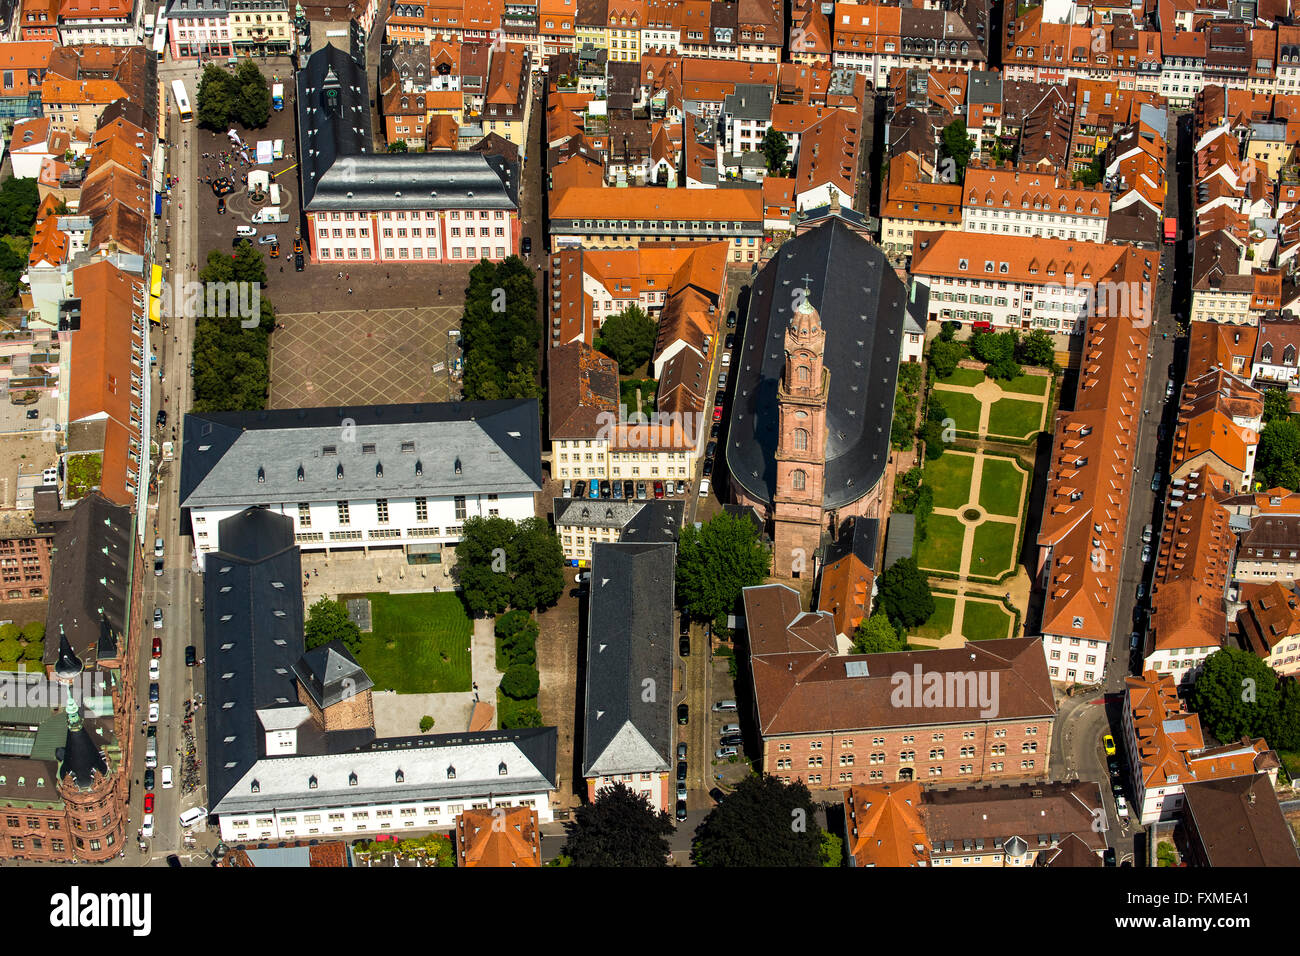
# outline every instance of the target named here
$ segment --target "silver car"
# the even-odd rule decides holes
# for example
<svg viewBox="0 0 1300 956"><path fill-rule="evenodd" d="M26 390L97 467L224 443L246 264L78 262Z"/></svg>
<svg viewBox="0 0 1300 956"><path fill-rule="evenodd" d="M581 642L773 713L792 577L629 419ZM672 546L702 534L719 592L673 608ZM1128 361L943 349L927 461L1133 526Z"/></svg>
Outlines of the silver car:
<svg viewBox="0 0 1300 956"><path fill-rule="evenodd" d="M1150 545L1144 545L1141 555L1141 559L1143 563L1149 563L1152 557L1152 551Z"/></svg>

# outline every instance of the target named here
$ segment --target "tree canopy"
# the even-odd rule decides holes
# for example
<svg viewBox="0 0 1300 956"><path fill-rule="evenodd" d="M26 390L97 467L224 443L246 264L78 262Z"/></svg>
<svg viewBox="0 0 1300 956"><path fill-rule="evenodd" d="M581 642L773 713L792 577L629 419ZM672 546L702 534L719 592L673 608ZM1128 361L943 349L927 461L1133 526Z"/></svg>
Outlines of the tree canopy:
<svg viewBox="0 0 1300 956"><path fill-rule="evenodd" d="M574 823L563 852L575 867L666 867L671 848L668 839L675 831L668 814L653 809L646 794L633 792L620 781L599 791L594 802L581 805L574 813Z"/></svg>
<svg viewBox="0 0 1300 956"><path fill-rule="evenodd" d="M456 564L453 573L462 590L467 605L473 614L499 614L510 606L527 609L550 606L563 594L565 560L559 539L543 521L534 517L517 523L504 518L472 516L465 521L461 540L456 547Z"/></svg>
<svg viewBox="0 0 1300 956"><path fill-rule="evenodd" d="M768 173L774 176L781 176L789 154L789 143L786 135L774 126L769 126L762 141L761 147L765 160Z"/></svg>
<svg viewBox="0 0 1300 956"><path fill-rule="evenodd" d="M306 650L312 650L336 640L342 641L353 654L361 647L361 636L359 626L350 619L342 603L328 598L322 598L310 606L308 618L304 626Z"/></svg>
<svg viewBox="0 0 1300 956"><path fill-rule="evenodd" d="M631 374L647 362L652 356L657 333L657 325L638 305L632 304L620 312L607 318L601 326L596 343L598 348L617 362L622 373Z"/></svg>
<svg viewBox="0 0 1300 956"><path fill-rule="evenodd" d="M822 831L817 821L810 793L802 782L786 783L771 775L756 775L745 778L713 808L696 831L691 858L697 866L732 867L819 867L823 865Z"/></svg>
<svg viewBox="0 0 1300 956"><path fill-rule="evenodd" d="M1291 677L1280 681L1274 670L1253 653L1228 646L1207 657L1188 694L1188 705L1200 718L1204 726L1222 743L1231 743L1243 737L1265 737L1271 746L1278 749L1294 749L1300 736L1300 691Z"/></svg>
<svg viewBox="0 0 1300 956"><path fill-rule="evenodd" d="M1033 329L1018 340L1015 351L1018 361L1029 365L1051 369L1055 369L1055 346L1051 336L1045 329Z"/></svg>
<svg viewBox="0 0 1300 956"><path fill-rule="evenodd" d="M222 67L211 64L206 67L200 79L196 93L197 118L200 126L224 133L232 122L237 122L248 128L254 129L264 127L270 118L271 101L269 84L255 62L246 58L232 74Z"/></svg>
<svg viewBox="0 0 1300 956"><path fill-rule="evenodd" d="M1300 489L1300 425L1292 416L1274 418L1266 423L1260 433L1255 465L1256 472L1265 487L1284 487L1294 491Z"/></svg>
<svg viewBox="0 0 1300 956"><path fill-rule="evenodd" d="M743 588L761 583L770 566L769 557L752 522L724 511L719 513L697 530L692 524L683 528L679 542L676 576L678 602L689 615L699 620L711 620L720 626L724 625L726 616L734 612ZM813 555L808 555L809 572Z"/></svg>
<svg viewBox="0 0 1300 956"><path fill-rule="evenodd" d="M496 265L484 259L471 270L461 325L461 341L464 357L463 392L467 400L542 397L538 376L538 348L541 332L537 316L537 294L532 270L518 256L511 256Z"/></svg>
<svg viewBox="0 0 1300 956"><path fill-rule="evenodd" d="M986 373L990 378L1006 380L1017 377L1023 373L1015 358L1018 344L1018 335L1013 331L998 332L986 331L977 331L972 334L970 341L971 352L979 359L987 364Z"/></svg>
<svg viewBox="0 0 1300 956"><path fill-rule="evenodd" d="M915 558L909 557L897 560L878 579L878 592L876 610L884 613L896 628L912 628L924 623L932 616L935 610L935 605L925 574L919 570Z"/></svg>
<svg viewBox="0 0 1300 956"><path fill-rule="evenodd" d="M941 135L941 148L943 156L952 159L956 166L956 177L953 181L959 184L962 180L976 143L968 134L966 123L962 118L956 118L945 127Z"/></svg>
<svg viewBox="0 0 1300 956"><path fill-rule="evenodd" d="M898 632L885 613L878 611L863 619L855 632L853 648L855 653L877 653L901 651L907 648L906 642L899 636Z"/></svg>
<svg viewBox="0 0 1300 956"><path fill-rule="evenodd" d="M259 294L266 277L262 253L246 241L239 246L233 259L217 250L211 251L199 278L207 289L214 284L233 282L256 284L259 298L255 300L246 284L237 295L241 303L251 305L257 300L261 320L253 328L243 328L241 316L228 314L234 310L227 300L222 316L220 303L216 313L208 315L206 302L198 303L193 352L194 412L258 410L264 408L269 392L269 335L275 324L275 312L269 300Z"/></svg>

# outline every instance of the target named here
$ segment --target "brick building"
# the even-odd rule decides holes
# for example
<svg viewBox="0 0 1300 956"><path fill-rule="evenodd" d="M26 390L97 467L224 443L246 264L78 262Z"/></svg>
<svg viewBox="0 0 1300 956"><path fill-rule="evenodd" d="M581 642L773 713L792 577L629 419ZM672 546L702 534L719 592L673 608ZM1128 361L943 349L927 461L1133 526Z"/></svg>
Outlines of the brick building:
<svg viewBox="0 0 1300 956"><path fill-rule="evenodd" d="M838 654L833 616L825 612L804 612L797 591L774 583L744 590L756 724L761 744L761 769L788 782L802 781L812 789L840 789L853 784L916 780L961 783L1045 778L1056 709L1040 640L1031 638L985 641L943 650L847 656Z"/></svg>
<svg viewBox="0 0 1300 956"><path fill-rule="evenodd" d="M0 603L45 598L48 593L50 573L50 561L52 534L38 530L31 511L15 509L0 511Z"/></svg>

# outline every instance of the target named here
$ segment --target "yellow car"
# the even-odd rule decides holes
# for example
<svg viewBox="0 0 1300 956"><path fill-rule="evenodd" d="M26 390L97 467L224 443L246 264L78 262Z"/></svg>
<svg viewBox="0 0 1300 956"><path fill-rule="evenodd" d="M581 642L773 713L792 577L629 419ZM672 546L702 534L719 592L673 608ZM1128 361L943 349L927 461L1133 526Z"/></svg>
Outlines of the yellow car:
<svg viewBox="0 0 1300 956"><path fill-rule="evenodd" d="M1103 735L1102 742L1106 755L1110 756L1115 755L1116 751L1115 743L1113 737L1109 734Z"/></svg>

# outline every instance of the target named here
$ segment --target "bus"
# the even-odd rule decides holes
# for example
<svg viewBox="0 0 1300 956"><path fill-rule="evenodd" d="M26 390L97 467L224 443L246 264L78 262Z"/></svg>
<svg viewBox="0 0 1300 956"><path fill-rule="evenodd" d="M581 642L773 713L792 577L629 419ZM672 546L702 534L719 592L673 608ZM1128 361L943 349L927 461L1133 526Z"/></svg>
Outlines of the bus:
<svg viewBox="0 0 1300 956"><path fill-rule="evenodd" d="M165 21L159 23L153 37L153 51L158 62L163 62L165 55L167 40L167 31Z"/></svg>
<svg viewBox="0 0 1300 956"><path fill-rule="evenodd" d="M183 81L178 79L172 82L172 90L182 122L187 122L191 121L193 117L187 93Z"/></svg>
<svg viewBox="0 0 1300 956"><path fill-rule="evenodd" d="M161 324L161 298L163 282L163 270L162 266L154 264L151 270L150 304L149 315L150 321L155 324Z"/></svg>

